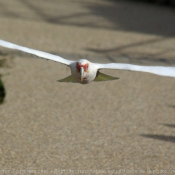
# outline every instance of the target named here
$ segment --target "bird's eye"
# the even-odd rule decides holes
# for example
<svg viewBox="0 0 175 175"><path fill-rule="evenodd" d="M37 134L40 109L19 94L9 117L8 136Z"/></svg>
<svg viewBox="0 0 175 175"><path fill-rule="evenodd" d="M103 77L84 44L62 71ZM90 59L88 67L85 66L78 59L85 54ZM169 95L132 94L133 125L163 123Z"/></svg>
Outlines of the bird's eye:
<svg viewBox="0 0 175 175"><path fill-rule="evenodd" d="M86 65L86 69L90 68L89 67L89 65Z"/></svg>

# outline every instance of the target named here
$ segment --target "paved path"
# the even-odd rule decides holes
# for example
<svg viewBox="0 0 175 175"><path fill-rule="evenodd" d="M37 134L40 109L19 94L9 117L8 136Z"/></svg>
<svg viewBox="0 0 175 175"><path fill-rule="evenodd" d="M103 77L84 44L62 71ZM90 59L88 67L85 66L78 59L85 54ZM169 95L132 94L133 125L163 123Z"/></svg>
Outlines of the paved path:
<svg viewBox="0 0 175 175"><path fill-rule="evenodd" d="M167 174L173 171L175 159L174 153L175 133L175 95L174 90L175 82L174 78L167 78L149 74L123 71L114 71L106 70L105 72L121 78L117 81L94 83L86 85L58 83L57 80L67 76L71 73L65 66L52 62L34 58L9 49L0 48L0 59L7 60L6 66L0 70L6 91L5 101L0 107L0 131L1 135L0 144L0 174L15 174L11 170L19 171L23 174L31 174L30 170L35 170L35 174L86 174L143 174L158 173ZM40 0L34 1L26 1L20 0L6 1L0 0L0 38L22 45L60 55L66 58L78 59L84 57L96 62L122 62L153 65L175 65L175 12L169 7L158 7L146 4L124 1L104 1L86 0L82 1L78 0L57 1L53 0L46 2Z"/></svg>

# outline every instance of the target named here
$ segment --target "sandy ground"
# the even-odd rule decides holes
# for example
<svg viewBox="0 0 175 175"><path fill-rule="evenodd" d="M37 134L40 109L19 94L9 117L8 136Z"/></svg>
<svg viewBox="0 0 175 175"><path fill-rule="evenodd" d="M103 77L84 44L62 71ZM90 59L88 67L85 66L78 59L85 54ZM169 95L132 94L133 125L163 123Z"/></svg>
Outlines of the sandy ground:
<svg viewBox="0 0 175 175"><path fill-rule="evenodd" d="M5 101L0 107L0 174L154 174L175 174L174 164L175 160L174 152L175 136L175 95L174 91L175 85L175 79L143 73L122 71L113 71L105 70L105 73L121 78L117 81L94 83L86 85L63 83L58 83L57 80L70 75L70 71L66 66L34 57L11 50L0 48L0 57L8 60L8 66L0 70L6 91ZM124 1L116 1L74 0L26 1L20 0L6 1L0 0L0 38L14 43L60 55L66 58L76 60L83 58L96 62L124 62L137 64L175 66L175 10L168 7L159 7L149 4Z"/></svg>

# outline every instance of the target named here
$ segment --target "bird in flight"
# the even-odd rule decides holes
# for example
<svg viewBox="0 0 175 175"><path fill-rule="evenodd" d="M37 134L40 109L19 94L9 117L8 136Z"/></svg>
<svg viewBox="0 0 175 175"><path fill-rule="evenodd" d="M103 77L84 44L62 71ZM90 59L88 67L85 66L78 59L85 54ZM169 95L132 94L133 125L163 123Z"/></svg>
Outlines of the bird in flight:
<svg viewBox="0 0 175 175"><path fill-rule="evenodd" d="M109 63L105 64L93 63L85 59L81 59L78 61L74 61L65 59L59 56L40 51L21 46L2 40L0 40L0 46L2 46L8 48L17 50L31 54L48 60L52 60L66 65L66 66L70 67L71 71L71 75L67 77L60 80L58 81L61 82L69 82L76 83L87 84L93 81L102 81L115 80L119 78L115 77L101 73L100 70L103 69L117 69L122 70L137 71L150 73L160 75L160 76L175 77L175 67L154 66L142 66L129 64L119 63Z"/></svg>

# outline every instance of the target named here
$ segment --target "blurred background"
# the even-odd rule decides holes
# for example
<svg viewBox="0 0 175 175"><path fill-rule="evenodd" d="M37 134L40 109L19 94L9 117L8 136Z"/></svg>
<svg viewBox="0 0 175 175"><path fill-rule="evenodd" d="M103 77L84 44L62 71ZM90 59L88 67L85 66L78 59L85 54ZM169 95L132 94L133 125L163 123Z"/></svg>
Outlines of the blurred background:
<svg viewBox="0 0 175 175"><path fill-rule="evenodd" d="M139 57L147 56L165 59L172 58L174 47L172 38L175 34L175 28L174 9L172 5L156 5L159 4L170 4L170 1L156 0L158 1L129 1L125 0L103 1L67 1L66 2L53 0L48 2L39 1L11 1L1 2L0 13L2 22L5 22L1 26L2 38L16 41L18 38L24 44L28 44L37 37L38 38L35 42L35 47L41 47L43 39L45 44L49 46L55 37L59 38L55 42L55 48L51 46L48 51L61 53L90 54L102 56L111 55L119 55L134 56L138 54ZM16 33L11 38L10 34L11 32ZM39 34L35 33L40 30ZM25 43L27 39L29 43Z"/></svg>
<svg viewBox="0 0 175 175"><path fill-rule="evenodd" d="M1 136L0 145L0 169L46 170L48 174L53 174L53 170L71 169L122 170L137 170L134 174L140 174L139 170L143 170L141 174L148 174L147 170L164 170L172 174L175 160L174 153L175 133L174 126L175 95L174 91L175 83L174 78L162 77L144 73L113 70L105 70L105 73L121 78L117 81L97 83L92 83L86 86L66 83L60 83L56 81L70 75L70 71L66 66L36 58L21 52L0 47L0 132ZM81 58L85 58L91 61L104 63L109 62L119 62L143 65L152 65L175 66L175 0L112 0L51 0L47 1L41 0L0 0L0 39L31 48L59 55L67 59L77 60Z"/></svg>

